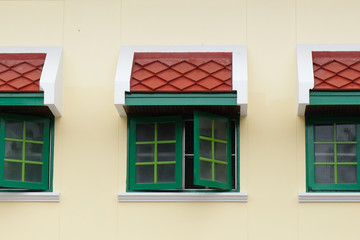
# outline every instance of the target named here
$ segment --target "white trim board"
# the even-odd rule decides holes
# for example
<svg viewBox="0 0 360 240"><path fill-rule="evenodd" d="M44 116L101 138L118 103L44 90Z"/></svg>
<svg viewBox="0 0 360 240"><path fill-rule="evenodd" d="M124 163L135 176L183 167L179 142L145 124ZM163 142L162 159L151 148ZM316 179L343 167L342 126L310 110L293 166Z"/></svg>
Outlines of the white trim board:
<svg viewBox="0 0 360 240"><path fill-rule="evenodd" d="M315 51L360 51L360 45L358 44L349 45L341 44L297 44L297 66L298 88L298 115L304 115L305 113L306 106L309 105L309 90L314 87L314 76L313 67L312 52Z"/></svg>
<svg viewBox="0 0 360 240"><path fill-rule="evenodd" d="M0 202L60 202L60 193L58 192L0 192Z"/></svg>
<svg viewBox="0 0 360 240"><path fill-rule="evenodd" d="M179 193L173 193L163 192L159 193L141 192L123 192L118 194L118 202L248 202L248 194L245 192L235 192L207 193L195 192L187 193L183 192Z"/></svg>
<svg viewBox="0 0 360 240"><path fill-rule="evenodd" d="M0 53L46 53L46 57L40 79L40 88L44 93L44 105L48 106L52 113L57 117L61 116L62 108L62 47L55 46L37 47L10 47L0 46Z"/></svg>
<svg viewBox="0 0 360 240"><path fill-rule="evenodd" d="M298 194L298 198L299 202L304 203L318 203L323 202L321 203L328 202L337 202L341 203L350 202L360 202L360 193L347 193L343 192L333 193L327 193L323 192L325 193L300 193Z"/></svg>
<svg viewBox="0 0 360 240"><path fill-rule="evenodd" d="M248 93L248 83L247 60L247 50L245 46L238 45L220 46L206 46L200 45L202 46L122 46L120 50L115 80L115 92L114 103L118 111L120 116L126 116L126 113L124 109L125 101L125 92L130 90L130 82L134 53L137 52L233 52L232 66L233 90L237 90L237 103L240 107L241 115L243 116L247 115Z"/></svg>

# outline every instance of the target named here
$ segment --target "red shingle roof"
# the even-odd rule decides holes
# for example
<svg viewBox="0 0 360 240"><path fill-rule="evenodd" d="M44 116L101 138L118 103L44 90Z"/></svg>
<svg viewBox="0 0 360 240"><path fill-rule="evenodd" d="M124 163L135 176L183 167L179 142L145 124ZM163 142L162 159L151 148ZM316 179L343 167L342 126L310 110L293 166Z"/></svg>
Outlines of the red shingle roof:
<svg viewBox="0 0 360 240"><path fill-rule="evenodd" d="M313 59L314 79L314 90L360 90L360 51L342 51L332 52L328 52L313 52L312 55Z"/></svg>
<svg viewBox="0 0 360 240"><path fill-rule="evenodd" d="M2 53L0 56L0 92L40 92L39 84L40 78L46 55L42 53Z"/></svg>
<svg viewBox="0 0 360 240"><path fill-rule="evenodd" d="M130 91L133 92L220 92L224 92L232 91L232 53L215 52L213 53L194 52L184 53L167 53L163 52L157 53L135 53L130 82Z"/></svg>

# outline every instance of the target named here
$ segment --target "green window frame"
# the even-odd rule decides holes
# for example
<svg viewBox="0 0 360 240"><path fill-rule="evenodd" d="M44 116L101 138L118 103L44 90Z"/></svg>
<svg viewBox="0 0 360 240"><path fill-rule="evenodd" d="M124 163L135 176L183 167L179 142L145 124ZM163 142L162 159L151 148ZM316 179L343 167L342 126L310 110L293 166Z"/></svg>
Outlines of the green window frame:
<svg viewBox="0 0 360 240"><path fill-rule="evenodd" d="M185 136L183 137L187 120L183 119L179 116L149 117L129 117L128 128L128 147L129 151L128 156L128 191L150 190L180 190L184 191L203 190L209 191L220 190L231 190L233 185L238 185L238 178L234 180L233 177L238 176L239 172L233 173L237 167L232 168L234 164L237 166L238 152L238 147L234 146L235 152L233 155L231 146L232 140L231 134L230 118L213 114L195 111L193 115L193 144L193 161L191 154L186 154L185 148L192 148L192 146L185 147ZM157 157L158 153L158 147L164 144L175 144L175 160L167 161L158 161ZM175 126L175 133L176 137L162 141L158 139L158 126L163 123L173 123ZM175 175L171 181L167 182L161 182L157 181L158 171L158 166L170 165L168 164L175 164L174 173ZM141 128L142 124L151 124L151 129L148 134L152 136L147 139L138 140L137 135ZM141 174L139 169L143 166L150 166L147 171L151 176L144 182L138 179ZM145 156L143 152L136 150L144 147L148 149L148 160L141 160L141 156ZM189 159L191 163L192 167L189 168L185 166ZM234 134L238 129L235 125ZM232 137L238 138L238 133ZM219 169L223 171L219 175ZM207 135L202 132L211 133ZM194 190L191 186L195 186Z"/></svg>
<svg viewBox="0 0 360 240"><path fill-rule="evenodd" d="M2 189L41 190L46 191L51 190L50 177L51 173L50 168L50 160L52 155L51 146L52 143L51 138L52 119L47 117L43 117L23 115L0 114L0 119L0 170L0 186Z"/></svg>
<svg viewBox="0 0 360 240"><path fill-rule="evenodd" d="M307 191L359 191L360 189L360 139L360 122L359 118L351 117L308 117L306 119L306 133L307 187Z"/></svg>
<svg viewBox="0 0 360 240"><path fill-rule="evenodd" d="M231 147L230 122L229 118L213 114L195 111L194 116L194 182L196 185L221 189L230 190L232 185L231 176ZM220 170L225 167L225 172Z"/></svg>
<svg viewBox="0 0 360 240"><path fill-rule="evenodd" d="M181 188L182 182L182 176L181 171L182 165L181 161L182 155L182 134L181 117L175 116L171 116L169 117L134 118L132 118L130 122L130 147L129 151L130 157L130 188L133 190L148 190L171 189L177 189ZM159 148L166 145L171 145L175 143L175 158L170 161L161 161L158 159L159 155ZM174 124L174 138L163 140L159 140L160 124L169 124L167 123ZM137 129L142 125L153 126L152 134L154 135L149 139L138 141ZM173 168L175 176L172 180L173 181L165 182L158 180L160 169L166 167ZM153 168L153 175L143 182L142 181L136 182L140 175L139 173L141 168ZM147 152L150 147L150 152L144 154L148 154L149 161L138 161L140 153L138 154L137 149L139 149L143 146L148 147ZM151 177L153 181L149 181Z"/></svg>

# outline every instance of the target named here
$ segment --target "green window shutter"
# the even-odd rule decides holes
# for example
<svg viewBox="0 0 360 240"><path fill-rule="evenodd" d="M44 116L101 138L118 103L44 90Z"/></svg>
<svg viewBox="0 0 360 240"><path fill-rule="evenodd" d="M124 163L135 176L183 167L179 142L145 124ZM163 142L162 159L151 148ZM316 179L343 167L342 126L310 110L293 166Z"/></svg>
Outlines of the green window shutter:
<svg viewBox="0 0 360 240"><path fill-rule="evenodd" d="M230 190L232 185L231 178L231 144L230 123L229 119L225 117L207 113L199 112L194 112L194 182L196 185L227 190Z"/></svg>
<svg viewBox="0 0 360 240"><path fill-rule="evenodd" d="M180 189L182 186L182 124L181 117L173 116L169 117L135 118L130 119L129 157L130 165L130 190L150 190L173 189Z"/></svg>
<svg viewBox="0 0 360 240"><path fill-rule="evenodd" d="M39 190L49 190L49 165L50 119L46 118L29 116L3 115L0 118L0 176L0 186L5 187L26 189Z"/></svg>
<svg viewBox="0 0 360 240"><path fill-rule="evenodd" d="M330 118L324 118L308 117L306 120L306 148L307 170L307 179L308 191L356 191L360 190L359 158L360 148L359 138L360 134L360 126L359 121L355 118L340 118L336 117Z"/></svg>

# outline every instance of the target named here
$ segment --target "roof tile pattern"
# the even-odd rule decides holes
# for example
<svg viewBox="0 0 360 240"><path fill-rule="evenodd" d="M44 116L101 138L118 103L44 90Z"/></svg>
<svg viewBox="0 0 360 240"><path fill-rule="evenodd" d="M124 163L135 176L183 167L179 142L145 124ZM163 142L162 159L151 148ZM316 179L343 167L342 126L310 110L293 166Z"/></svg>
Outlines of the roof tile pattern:
<svg viewBox="0 0 360 240"><path fill-rule="evenodd" d="M217 92L232 91L232 53L215 52L209 53L198 52L186 53L135 53L134 60L130 82L130 91L135 92Z"/></svg>
<svg viewBox="0 0 360 240"><path fill-rule="evenodd" d="M360 90L360 52L356 51L338 51L336 52L313 52L312 55L313 59L314 81L314 90Z"/></svg>
<svg viewBox="0 0 360 240"><path fill-rule="evenodd" d="M0 55L0 92L40 92L39 83L42 70L45 60L46 54L40 53L4 53Z"/></svg>

